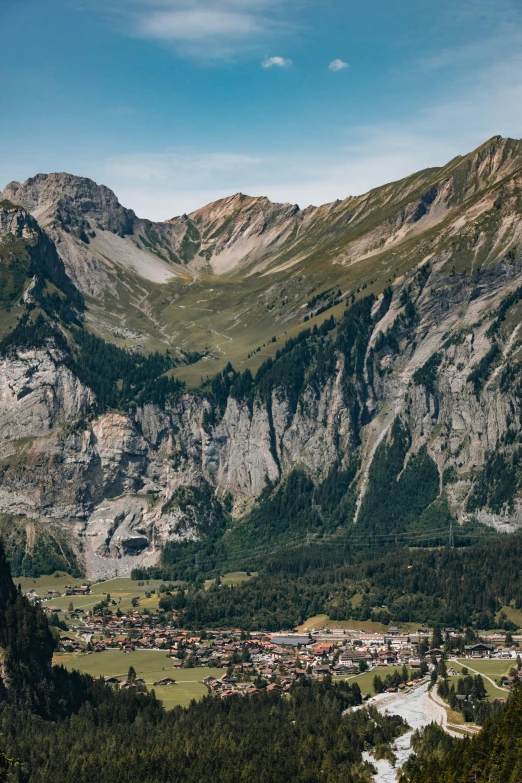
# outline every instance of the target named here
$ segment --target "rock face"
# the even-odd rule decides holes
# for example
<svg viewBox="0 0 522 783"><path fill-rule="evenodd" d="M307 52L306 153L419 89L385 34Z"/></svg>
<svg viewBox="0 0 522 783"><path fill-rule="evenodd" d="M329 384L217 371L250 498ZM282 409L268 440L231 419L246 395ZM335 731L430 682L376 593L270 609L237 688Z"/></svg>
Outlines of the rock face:
<svg viewBox="0 0 522 783"><path fill-rule="evenodd" d="M0 243L3 247L2 255L7 254L7 261L9 257L9 252L14 255L16 250L19 254L22 249L30 264L29 270L38 277L38 290L42 287L45 280L49 280L67 296L75 305L81 301L78 293L67 274L62 260L57 252L54 244L42 229L37 221L23 208L4 200L0 205Z"/></svg>
<svg viewBox="0 0 522 783"><path fill-rule="evenodd" d="M190 216L152 226L121 206L112 191L71 175L41 175L23 184L11 183L3 194L33 214L8 206L0 214L2 234L24 238L39 266L63 290L76 294L69 275L83 291L94 294L112 279L98 249L109 241L137 265L140 253L156 254L154 259L172 270L210 268L217 274L245 269L263 274L284 260L274 254L284 246L288 264L350 230L352 238L333 257L336 265L362 263L378 247L397 247L397 258L383 268L367 327L355 320L341 339L332 332L317 354L308 356L290 385L275 381L268 393L228 394L225 405L202 393L186 394L173 402L93 415L94 394L67 367L57 344L6 351L0 360L0 512L60 526L69 531L91 577L128 573L134 565L156 563L165 542L200 536L194 504L182 494L189 489L232 499L236 516L253 503L269 482L275 485L297 468L306 471L316 483L358 458L356 524L376 456L398 417L411 437L407 460L425 446L439 473L441 488L451 513L463 519L471 513L486 523L507 528L522 524L522 482L516 470L521 417L520 310L522 299L522 217L519 204L521 143L497 139L467 158L455 160L442 170L425 172L358 198L307 210L238 195L211 205ZM513 473L513 492L498 491L494 459L504 459ZM323 375L313 375L311 368L321 366ZM359 287L350 299L364 297ZM34 216L46 226L45 236Z"/></svg>
<svg viewBox="0 0 522 783"><path fill-rule="evenodd" d="M26 350L18 352L15 357L0 359L0 439L4 443L27 438L37 438L50 433L67 422L74 421L95 400L92 391L81 384L78 380L61 362L61 354L57 351Z"/></svg>
<svg viewBox="0 0 522 783"><path fill-rule="evenodd" d="M76 227L80 225L89 228L84 221L90 219L103 229L117 233L121 236L132 232L133 223L136 217L132 211L121 206L113 192L103 185L98 185L91 180L64 173L49 174L40 174L28 180L24 183L12 182L4 190L4 198L21 205L37 219L40 224L45 225L48 219L54 219L66 226Z"/></svg>

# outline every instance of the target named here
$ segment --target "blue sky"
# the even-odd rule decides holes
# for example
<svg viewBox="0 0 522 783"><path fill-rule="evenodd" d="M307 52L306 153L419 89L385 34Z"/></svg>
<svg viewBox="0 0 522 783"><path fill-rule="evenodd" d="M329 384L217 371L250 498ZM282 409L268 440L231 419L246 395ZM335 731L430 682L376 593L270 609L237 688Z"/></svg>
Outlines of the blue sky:
<svg viewBox="0 0 522 783"><path fill-rule="evenodd" d="M0 0L0 145L0 185L41 172L64 170L90 177L113 188L122 202L144 217L163 220L239 190L305 206L354 195L427 166L443 164L456 155L467 152L494 134L522 137L522 5L519 0L331 0Z"/></svg>

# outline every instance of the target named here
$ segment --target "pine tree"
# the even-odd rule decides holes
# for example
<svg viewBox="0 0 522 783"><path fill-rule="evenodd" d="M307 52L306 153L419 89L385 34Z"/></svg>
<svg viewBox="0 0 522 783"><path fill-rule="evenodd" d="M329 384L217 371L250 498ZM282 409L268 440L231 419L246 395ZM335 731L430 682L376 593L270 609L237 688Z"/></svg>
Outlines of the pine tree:
<svg viewBox="0 0 522 783"><path fill-rule="evenodd" d="M3 751L0 750L0 783L6 783L8 779L8 775L10 767L12 766L12 762L7 758Z"/></svg>

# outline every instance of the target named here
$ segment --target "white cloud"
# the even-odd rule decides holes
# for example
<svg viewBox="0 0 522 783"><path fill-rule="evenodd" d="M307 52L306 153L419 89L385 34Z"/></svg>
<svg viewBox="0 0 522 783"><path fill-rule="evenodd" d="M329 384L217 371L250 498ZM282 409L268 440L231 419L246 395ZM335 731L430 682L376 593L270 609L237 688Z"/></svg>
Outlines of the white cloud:
<svg viewBox="0 0 522 783"><path fill-rule="evenodd" d="M160 42L173 47L179 54L202 59L231 58L240 53L260 46L263 40L282 36L290 32L295 33L296 25L287 25L284 19L284 11L292 0L104 0L108 12L121 31L132 36ZM101 4L101 0L91 0L92 2Z"/></svg>
<svg viewBox="0 0 522 783"><path fill-rule="evenodd" d="M334 60L329 64L329 70L335 72L343 70L350 67L348 63L338 58Z"/></svg>
<svg viewBox="0 0 522 783"><path fill-rule="evenodd" d="M268 57L263 61L262 66L263 68L280 67L284 68L289 67L293 64L292 60L279 56L274 56L272 57Z"/></svg>
<svg viewBox="0 0 522 783"><path fill-rule="evenodd" d="M234 12L230 10L208 9L195 9L193 10L156 11L142 18L139 32L145 37L168 41L184 41L188 42L203 41L212 36L231 39L242 38L261 31L264 25L264 21L251 14Z"/></svg>
<svg viewBox="0 0 522 783"><path fill-rule="evenodd" d="M156 153L133 154L109 158L94 174L95 180L106 182L114 189L122 203L131 207L139 216L160 220L192 211L210 202L239 190L239 184L247 179L257 180L257 173L265 162L261 156L223 152L199 152L189 149L175 149Z"/></svg>

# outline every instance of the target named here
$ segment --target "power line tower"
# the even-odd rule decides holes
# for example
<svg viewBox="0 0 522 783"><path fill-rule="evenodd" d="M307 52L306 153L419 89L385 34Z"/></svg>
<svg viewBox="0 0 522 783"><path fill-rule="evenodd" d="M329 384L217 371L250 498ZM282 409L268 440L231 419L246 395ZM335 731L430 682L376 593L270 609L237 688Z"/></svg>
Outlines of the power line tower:
<svg viewBox="0 0 522 783"><path fill-rule="evenodd" d="M451 521L450 524L449 542L449 546L452 550L454 547L454 540L453 525L453 521Z"/></svg>

